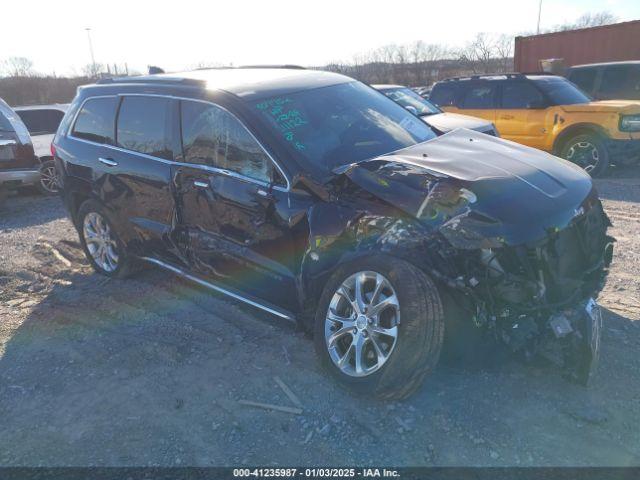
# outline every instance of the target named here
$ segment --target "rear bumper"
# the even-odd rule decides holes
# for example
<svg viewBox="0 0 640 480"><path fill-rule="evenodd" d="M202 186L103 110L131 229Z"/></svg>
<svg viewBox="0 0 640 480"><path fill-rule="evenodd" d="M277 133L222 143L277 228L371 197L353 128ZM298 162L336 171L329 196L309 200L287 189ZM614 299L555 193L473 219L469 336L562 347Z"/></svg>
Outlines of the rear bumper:
<svg viewBox="0 0 640 480"><path fill-rule="evenodd" d="M6 170L4 171L0 170L0 188L4 189L7 188L16 188L25 185L33 185L38 183L40 179L40 172L36 169L31 169L27 170Z"/></svg>
<svg viewBox="0 0 640 480"><path fill-rule="evenodd" d="M626 165L636 164L640 162L640 139L626 139L624 140L612 139L607 140L607 149L609 153L610 159L613 163L618 163Z"/></svg>

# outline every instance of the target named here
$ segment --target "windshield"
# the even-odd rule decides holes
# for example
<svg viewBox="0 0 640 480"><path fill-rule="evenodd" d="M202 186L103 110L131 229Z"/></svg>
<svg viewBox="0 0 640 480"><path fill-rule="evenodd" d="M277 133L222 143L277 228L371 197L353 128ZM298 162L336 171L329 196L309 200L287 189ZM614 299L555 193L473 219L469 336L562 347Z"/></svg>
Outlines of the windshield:
<svg viewBox="0 0 640 480"><path fill-rule="evenodd" d="M403 107L414 107L418 116L423 116L442 113L440 109L410 89L405 87L400 87L402 88L388 89L381 90L385 95Z"/></svg>
<svg viewBox="0 0 640 480"><path fill-rule="evenodd" d="M591 101L591 98L576 86L576 85L565 79L559 78L543 78L537 78L533 77L531 80L550 98L553 104L558 105L567 105L587 103Z"/></svg>
<svg viewBox="0 0 640 480"><path fill-rule="evenodd" d="M326 176L337 167L368 159L435 138L436 134L428 126L406 110L360 82L351 82L260 100L253 105L270 129L283 139L289 150L312 169Z"/></svg>

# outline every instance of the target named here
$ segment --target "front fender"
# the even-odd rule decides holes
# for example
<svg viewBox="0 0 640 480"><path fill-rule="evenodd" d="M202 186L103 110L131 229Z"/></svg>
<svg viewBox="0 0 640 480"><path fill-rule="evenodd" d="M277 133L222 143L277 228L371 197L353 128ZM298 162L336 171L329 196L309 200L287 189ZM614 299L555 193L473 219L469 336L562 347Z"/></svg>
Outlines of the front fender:
<svg viewBox="0 0 640 480"><path fill-rule="evenodd" d="M301 285L304 311L314 311L326 283L338 267L360 258L383 253L410 261L415 264L419 263L419 257L426 257L425 244L429 233L426 228L413 219L397 212L379 212L363 211L350 206L330 203L321 203L313 206L308 213L309 225L309 238L307 249L302 257L301 272ZM305 315L305 321L312 321L312 315Z"/></svg>

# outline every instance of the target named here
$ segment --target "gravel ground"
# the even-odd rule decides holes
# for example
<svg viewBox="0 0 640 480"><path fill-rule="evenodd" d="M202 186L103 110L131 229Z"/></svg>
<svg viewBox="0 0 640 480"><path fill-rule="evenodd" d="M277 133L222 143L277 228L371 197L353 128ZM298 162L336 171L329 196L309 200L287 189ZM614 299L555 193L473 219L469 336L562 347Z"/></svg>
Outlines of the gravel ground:
<svg viewBox="0 0 640 480"><path fill-rule="evenodd" d="M58 199L26 195L10 198L0 208L0 466L139 466L325 464L391 465L536 466L640 465L640 363L638 352L640 341L640 170L627 170L597 183L618 240L612 271L600 301L604 308L605 325L600 368L590 388L566 383L551 366L523 364L511 358L482 367L470 365L440 366L415 396L401 403L384 403L355 397L334 384L317 366L310 339L275 318L203 290L158 270L149 270L130 280L109 280L94 274L82 257L76 235ZM238 403L245 400L295 407L274 379L280 377L301 401L303 414L268 411Z"/></svg>

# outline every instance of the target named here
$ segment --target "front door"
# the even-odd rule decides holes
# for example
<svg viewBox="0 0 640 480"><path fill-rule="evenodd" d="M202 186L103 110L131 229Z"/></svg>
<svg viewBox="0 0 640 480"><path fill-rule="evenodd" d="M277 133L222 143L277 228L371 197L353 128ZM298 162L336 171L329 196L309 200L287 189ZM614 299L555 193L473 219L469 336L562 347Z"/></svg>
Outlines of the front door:
<svg viewBox="0 0 640 480"><path fill-rule="evenodd" d="M293 243L287 216L282 214L282 205L286 205L288 193L281 183L282 178L272 160L239 120L226 110L210 103L181 101L182 140L184 153L184 162L174 173L179 219L177 237L186 258L195 272L212 280L279 306L295 309L295 267Z"/></svg>

